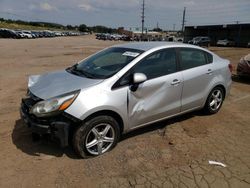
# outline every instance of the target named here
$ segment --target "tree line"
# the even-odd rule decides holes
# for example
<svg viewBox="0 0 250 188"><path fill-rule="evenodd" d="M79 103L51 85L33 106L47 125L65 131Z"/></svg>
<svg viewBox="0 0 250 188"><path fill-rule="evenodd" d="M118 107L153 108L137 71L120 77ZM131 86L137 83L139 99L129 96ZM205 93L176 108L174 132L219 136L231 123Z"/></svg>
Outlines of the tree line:
<svg viewBox="0 0 250 188"><path fill-rule="evenodd" d="M99 25L97 26L88 26L84 24L76 25L74 26L70 25L66 25L66 26L61 24L46 22L40 22L17 20L8 19L0 18L0 22L11 23L23 25L27 25L39 27L44 27L56 29L70 30L81 31L79 32L84 32L107 33L116 33L117 31L117 29L111 28L104 26Z"/></svg>

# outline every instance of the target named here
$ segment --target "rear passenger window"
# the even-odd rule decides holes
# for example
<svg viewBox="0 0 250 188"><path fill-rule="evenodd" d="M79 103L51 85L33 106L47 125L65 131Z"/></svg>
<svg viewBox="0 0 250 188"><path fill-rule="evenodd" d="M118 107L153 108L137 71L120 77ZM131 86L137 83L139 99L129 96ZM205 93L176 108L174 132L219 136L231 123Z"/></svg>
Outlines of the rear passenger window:
<svg viewBox="0 0 250 188"><path fill-rule="evenodd" d="M181 71L182 70L184 70L200 66L207 64L207 62L206 57L204 52L200 50L194 49L193 49L184 48L179 50L180 62Z"/></svg>
<svg viewBox="0 0 250 188"><path fill-rule="evenodd" d="M213 56L209 53L206 52L207 56L208 63L212 63L213 61Z"/></svg>

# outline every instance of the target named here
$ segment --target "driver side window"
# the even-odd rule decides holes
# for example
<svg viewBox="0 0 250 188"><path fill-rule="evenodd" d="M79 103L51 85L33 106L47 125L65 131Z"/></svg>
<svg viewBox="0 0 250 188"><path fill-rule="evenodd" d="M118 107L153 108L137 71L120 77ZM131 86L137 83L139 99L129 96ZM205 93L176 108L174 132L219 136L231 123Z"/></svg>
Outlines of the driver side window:
<svg viewBox="0 0 250 188"><path fill-rule="evenodd" d="M146 57L141 61L134 66L133 71L135 73L144 73L147 77L148 80L163 76L176 72L177 68L176 63L176 53L175 49L171 48L172 49L166 49L155 52Z"/></svg>
<svg viewBox="0 0 250 188"><path fill-rule="evenodd" d="M157 51L149 55L139 62L126 73L113 87L114 88L118 88L127 85L132 82L132 78L134 73L142 73L146 75L148 80L167 75L173 73L177 71L176 56L176 52L174 48L169 48L171 49L166 49Z"/></svg>

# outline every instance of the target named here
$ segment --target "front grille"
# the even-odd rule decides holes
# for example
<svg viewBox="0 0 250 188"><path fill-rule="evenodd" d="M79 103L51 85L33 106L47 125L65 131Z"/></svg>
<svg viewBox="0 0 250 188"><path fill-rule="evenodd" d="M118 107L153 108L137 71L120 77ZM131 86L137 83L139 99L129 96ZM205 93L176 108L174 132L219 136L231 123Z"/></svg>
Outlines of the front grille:
<svg viewBox="0 0 250 188"><path fill-rule="evenodd" d="M22 102L27 110L30 110L32 107L33 106L38 102L42 101L42 99L41 99L33 94L34 93L29 92L31 91L29 89L27 92L27 97L22 99Z"/></svg>
<svg viewBox="0 0 250 188"><path fill-rule="evenodd" d="M38 102L42 100L43 99L41 99L33 94L28 88L27 93L28 98L31 98L33 101Z"/></svg>
<svg viewBox="0 0 250 188"><path fill-rule="evenodd" d="M28 113L31 108L38 102L40 101L36 101L30 97L26 98L23 98L22 101L22 105L25 110L25 112L27 112Z"/></svg>
<svg viewBox="0 0 250 188"><path fill-rule="evenodd" d="M23 112L31 118L33 119L34 117L33 118L31 117L34 116L29 113L31 108L38 102L43 100L37 97L28 90L27 93L27 97L22 99L22 102L21 107Z"/></svg>

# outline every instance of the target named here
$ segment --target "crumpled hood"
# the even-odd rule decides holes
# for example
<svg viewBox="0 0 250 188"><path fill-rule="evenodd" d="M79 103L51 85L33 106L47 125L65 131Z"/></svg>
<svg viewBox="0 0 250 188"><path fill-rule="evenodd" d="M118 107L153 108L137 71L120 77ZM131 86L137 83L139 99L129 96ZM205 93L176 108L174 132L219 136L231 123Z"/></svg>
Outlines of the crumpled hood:
<svg viewBox="0 0 250 188"><path fill-rule="evenodd" d="M62 70L64 71L61 71L49 73L42 75L33 75L29 77L28 86L29 89L31 93L40 98L45 100L56 96L80 89L84 89L102 82L102 80L85 78L86 77L82 77L66 72L68 71Z"/></svg>

